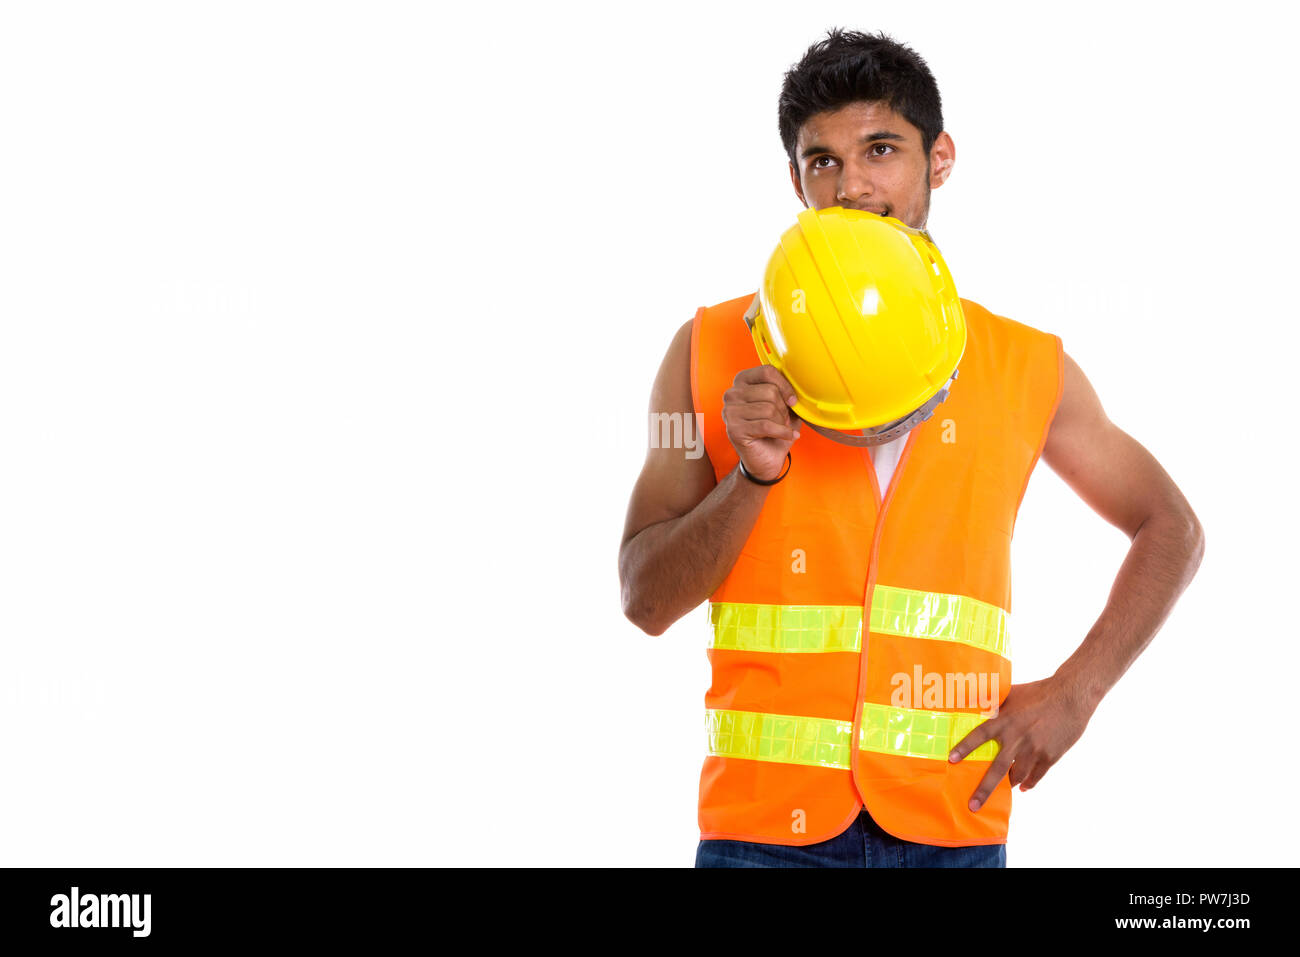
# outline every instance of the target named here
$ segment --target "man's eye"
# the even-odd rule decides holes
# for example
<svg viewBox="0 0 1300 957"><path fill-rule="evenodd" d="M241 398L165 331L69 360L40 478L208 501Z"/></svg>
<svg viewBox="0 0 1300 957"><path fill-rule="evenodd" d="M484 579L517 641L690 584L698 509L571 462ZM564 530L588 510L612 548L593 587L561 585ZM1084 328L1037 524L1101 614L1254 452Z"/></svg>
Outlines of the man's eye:
<svg viewBox="0 0 1300 957"><path fill-rule="evenodd" d="M895 148L887 144L881 143L877 143L873 148L873 153L875 149L887 149L893 151ZM878 155L886 155L884 154L875 154Z"/></svg>
<svg viewBox="0 0 1300 957"><path fill-rule="evenodd" d="M827 163L833 162L831 158L823 155L815 158L812 164L813 168L826 168L820 165L824 159Z"/></svg>

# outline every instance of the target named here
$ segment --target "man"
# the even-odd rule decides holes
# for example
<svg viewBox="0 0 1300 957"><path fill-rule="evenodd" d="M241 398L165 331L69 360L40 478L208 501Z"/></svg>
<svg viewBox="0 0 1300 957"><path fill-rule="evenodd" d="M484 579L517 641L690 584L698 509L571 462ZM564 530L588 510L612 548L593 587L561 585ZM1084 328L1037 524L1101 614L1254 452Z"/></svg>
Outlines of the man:
<svg viewBox="0 0 1300 957"><path fill-rule="evenodd" d="M674 336L652 387L650 410L702 423L706 456L652 446L631 497L619 559L624 614L654 636L711 598L713 685L709 692L710 747L701 781L699 866L1003 866L1011 787L1027 790L1078 740L1098 703L1153 637L1198 568L1205 545L1200 523L1174 482L1144 447L1109 421L1086 377L1053 336L963 301L971 337L950 394L934 417L861 461L862 453L801 430L793 388L777 370L759 363L741 320L752 294L701 311ZM916 53L885 36L832 30L785 75L778 116L794 191L805 207L861 209L925 228L932 191L951 175L956 149L942 122L939 91L927 66ZM928 664L949 662L948 676L1011 680L1003 629L1010 602L1008 543L1029 474L1040 456L1094 511L1133 540L1104 611L1077 649L1049 679L1001 688L986 720L966 701L939 696L921 703L887 697Z"/></svg>

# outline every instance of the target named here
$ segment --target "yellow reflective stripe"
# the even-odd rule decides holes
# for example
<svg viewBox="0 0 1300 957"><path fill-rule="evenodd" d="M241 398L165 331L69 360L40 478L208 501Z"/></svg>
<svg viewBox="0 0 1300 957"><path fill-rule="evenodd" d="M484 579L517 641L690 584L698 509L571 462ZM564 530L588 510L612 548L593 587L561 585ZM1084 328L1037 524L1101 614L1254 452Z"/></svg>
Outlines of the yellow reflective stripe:
<svg viewBox="0 0 1300 957"><path fill-rule="evenodd" d="M868 751L947 761L950 751L973 729L987 719L980 713L931 711L899 708L864 702L859 748ZM998 742L990 740L983 743L963 758L963 762L992 760L998 752Z"/></svg>
<svg viewBox="0 0 1300 957"><path fill-rule="evenodd" d="M713 603L710 607L711 639L709 648L757 652L858 652L861 646L862 607L858 606L778 605L734 603Z"/></svg>
<svg viewBox="0 0 1300 957"><path fill-rule="evenodd" d="M713 756L836 768L847 770L851 768L852 722L808 717L713 709L707 711L708 753Z"/></svg>
<svg viewBox="0 0 1300 957"><path fill-rule="evenodd" d="M871 606L870 630L874 633L956 642L1007 657L1008 652L1007 614L1000 607L964 595L919 591L877 584L874 590Z"/></svg>
<svg viewBox="0 0 1300 957"><path fill-rule="evenodd" d="M708 752L711 756L816 766L851 770L852 722L831 719L719 709L706 709ZM865 751L946 761L950 752L972 729L987 719L979 713L930 711L864 703L858 746ZM986 761L994 759L999 747L996 741L984 742L962 760Z"/></svg>
<svg viewBox="0 0 1300 957"><path fill-rule="evenodd" d="M710 604L711 648L752 652L797 653L859 652L861 648L862 606L816 605L779 605L719 602ZM872 594L870 631L874 633L955 642L1003 656L1009 657L1008 616L1001 607L967 596L907 589L877 584Z"/></svg>

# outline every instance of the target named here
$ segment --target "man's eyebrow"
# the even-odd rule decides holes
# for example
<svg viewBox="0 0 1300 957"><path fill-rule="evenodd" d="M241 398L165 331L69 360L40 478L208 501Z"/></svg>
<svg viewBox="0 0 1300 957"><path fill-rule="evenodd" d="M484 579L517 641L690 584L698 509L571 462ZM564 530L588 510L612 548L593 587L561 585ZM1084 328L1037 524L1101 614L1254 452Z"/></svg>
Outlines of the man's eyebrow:
<svg viewBox="0 0 1300 957"><path fill-rule="evenodd" d="M905 136L891 131L878 130L863 136L858 142L864 144L884 140L905 141ZM800 160L815 154L832 152L829 148L820 144L813 143L800 152Z"/></svg>

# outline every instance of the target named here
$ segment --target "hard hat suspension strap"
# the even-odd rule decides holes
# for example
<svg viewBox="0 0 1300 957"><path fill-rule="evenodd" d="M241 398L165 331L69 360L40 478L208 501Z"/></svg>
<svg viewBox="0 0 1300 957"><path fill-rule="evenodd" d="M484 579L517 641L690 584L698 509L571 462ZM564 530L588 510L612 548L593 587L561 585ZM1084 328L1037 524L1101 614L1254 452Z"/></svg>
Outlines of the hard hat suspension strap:
<svg viewBox="0 0 1300 957"><path fill-rule="evenodd" d="M804 420L810 427L823 436L844 445L859 447L877 446L893 440L905 434L918 425L932 417L934 411L946 398L952 383L958 376L959 370L955 370L945 386L918 409L897 423L882 431L862 430L862 434L858 435L828 428Z"/></svg>

